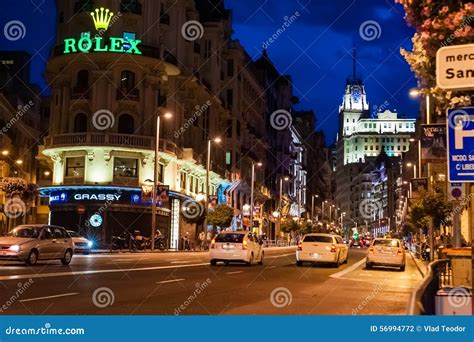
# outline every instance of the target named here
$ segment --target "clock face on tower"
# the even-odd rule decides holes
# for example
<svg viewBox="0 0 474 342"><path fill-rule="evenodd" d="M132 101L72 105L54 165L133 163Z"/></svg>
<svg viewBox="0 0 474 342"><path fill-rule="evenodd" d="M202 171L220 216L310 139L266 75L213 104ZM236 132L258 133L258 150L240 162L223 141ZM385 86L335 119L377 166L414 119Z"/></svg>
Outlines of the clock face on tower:
<svg viewBox="0 0 474 342"><path fill-rule="evenodd" d="M352 95L353 101L357 103L360 102L361 96L361 89L358 87L354 87L352 91Z"/></svg>

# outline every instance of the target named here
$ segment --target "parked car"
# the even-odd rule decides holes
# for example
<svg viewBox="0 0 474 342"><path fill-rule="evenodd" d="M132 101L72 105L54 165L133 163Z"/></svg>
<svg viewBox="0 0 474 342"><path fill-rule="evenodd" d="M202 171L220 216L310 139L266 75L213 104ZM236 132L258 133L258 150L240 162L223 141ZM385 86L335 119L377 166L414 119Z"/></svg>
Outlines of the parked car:
<svg viewBox="0 0 474 342"><path fill-rule="evenodd" d="M64 227L36 224L38 225L21 225L12 230L4 237L0 237L0 260L14 260L23 261L30 265L35 265L38 260L61 260L63 265L68 265L71 261L73 256L74 246L72 239Z"/></svg>
<svg viewBox="0 0 474 342"><path fill-rule="evenodd" d="M209 252L210 264L215 266L219 261L227 263L232 261L243 262L250 266L256 262L262 266L264 259L264 252L262 246L262 242L253 233L242 231L231 231L227 232L223 232L219 234L212 240Z"/></svg>
<svg viewBox="0 0 474 342"><path fill-rule="evenodd" d="M405 257L405 250L400 240L399 239L385 238L375 238L368 249L367 253L366 266L367 269L370 269L374 266L382 266L399 267L400 271L404 271L406 262Z"/></svg>
<svg viewBox="0 0 474 342"><path fill-rule="evenodd" d="M81 235L77 232L68 230L68 232L71 237L73 241L74 247L74 252L80 252L84 254L85 255L89 254L91 251L93 246L93 242L87 239Z"/></svg>
<svg viewBox="0 0 474 342"><path fill-rule="evenodd" d="M343 241L340 235L316 233L304 235L297 247L296 256L296 262L297 266L302 266L304 261L314 263L318 262L325 263L333 263L337 268L342 263L347 263L348 259L348 246Z"/></svg>

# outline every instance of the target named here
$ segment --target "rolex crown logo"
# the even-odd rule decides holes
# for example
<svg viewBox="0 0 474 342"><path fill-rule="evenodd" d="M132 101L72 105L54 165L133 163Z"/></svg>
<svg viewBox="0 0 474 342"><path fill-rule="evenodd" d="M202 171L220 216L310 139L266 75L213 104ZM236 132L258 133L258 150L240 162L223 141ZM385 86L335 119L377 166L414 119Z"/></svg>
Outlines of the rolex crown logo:
<svg viewBox="0 0 474 342"><path fill-rule="evenodd" d="M108 10L110 9L105 9L102 7L99 9L95 9L95 12L91 12L91 15L93 19L95 27L97 31L102 30L106 31L108 28L110 24L112 17L113 17L113 13Z"/></svg>

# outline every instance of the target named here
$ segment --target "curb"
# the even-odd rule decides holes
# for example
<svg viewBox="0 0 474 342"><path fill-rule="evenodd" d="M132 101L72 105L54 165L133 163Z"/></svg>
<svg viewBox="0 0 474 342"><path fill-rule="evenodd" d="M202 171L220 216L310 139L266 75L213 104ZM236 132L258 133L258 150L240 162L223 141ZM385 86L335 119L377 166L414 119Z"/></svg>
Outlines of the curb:
<svg viewBox="0 0 474 342"><path fill-rule="evenodd" d="M413 260L418 270L422 276L422 277L426 277L425 276L427 272L427 265L426 265L420 260L416 258L413 254L414 253L410 251L409 253Z"/></svg>

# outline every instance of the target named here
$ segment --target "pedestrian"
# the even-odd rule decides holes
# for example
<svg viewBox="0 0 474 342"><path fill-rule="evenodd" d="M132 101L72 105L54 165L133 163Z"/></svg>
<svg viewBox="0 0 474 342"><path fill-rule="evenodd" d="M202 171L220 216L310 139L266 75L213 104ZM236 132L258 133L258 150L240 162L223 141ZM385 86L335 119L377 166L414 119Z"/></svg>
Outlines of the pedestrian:
<svg viewBox="0 0 474 342"><path fill-rule="evenodd" d="M206 237L206 235L204 231L201 231L198 237L199 248L200 250L204 250L204 246Z"/></svg>

